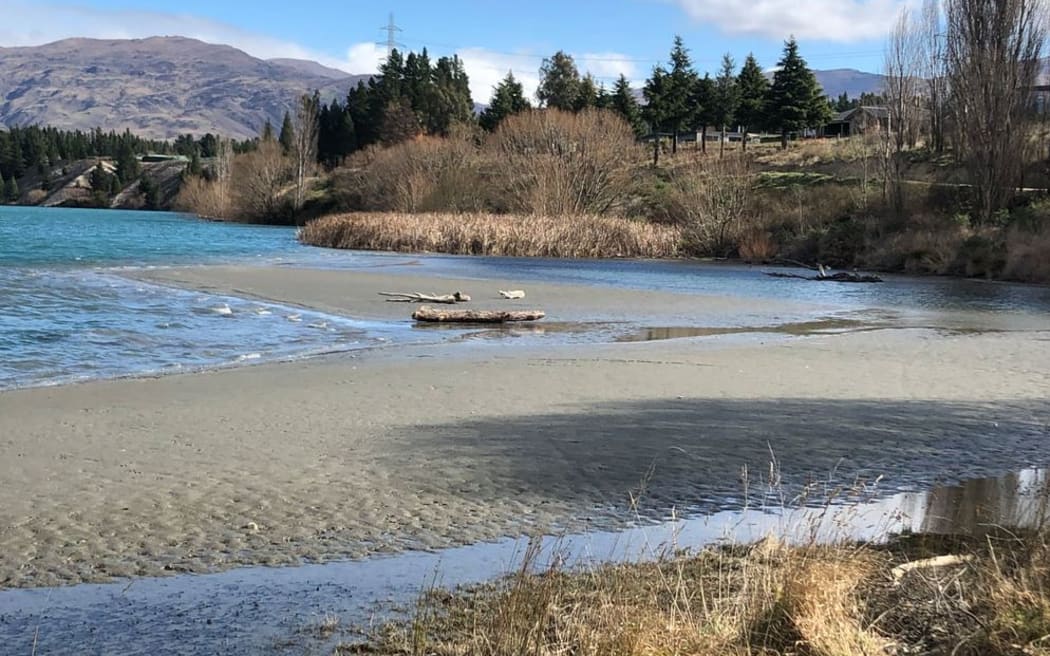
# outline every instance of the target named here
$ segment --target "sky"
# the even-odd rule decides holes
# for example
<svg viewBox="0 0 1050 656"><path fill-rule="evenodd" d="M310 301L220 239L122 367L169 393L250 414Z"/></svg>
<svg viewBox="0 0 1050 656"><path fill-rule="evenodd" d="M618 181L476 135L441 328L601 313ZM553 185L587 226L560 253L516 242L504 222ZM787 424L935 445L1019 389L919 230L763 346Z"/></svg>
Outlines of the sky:
<svg viewBox="0 0 1050 656"><path fill-rule="evenodd" d="M180 35L234 46L260 58L287 57L310 59L355 74L374 72L386 53L387 26L391 12L399 29L395 36L402 51L427 49L432 56L458 54L466 66L475 102L487 102L494 85L510 71L534 92L542 59L561 49L573 55L580 69L610 86L621 73L639 87L655 65L666 61L675 34L683 36L698 71L716 73L724 53L732 54L738 65L752 51L765 69L774 67L787 37L797 37L802 55L814 69L853 68L877 73L881 68L885 38L902 7L917 0L615 0L341 0L255 0L248 2L217 0L95 0L76 2L0 0L0 46L39 45L67 37L134 38L161 35Z"/></svg>

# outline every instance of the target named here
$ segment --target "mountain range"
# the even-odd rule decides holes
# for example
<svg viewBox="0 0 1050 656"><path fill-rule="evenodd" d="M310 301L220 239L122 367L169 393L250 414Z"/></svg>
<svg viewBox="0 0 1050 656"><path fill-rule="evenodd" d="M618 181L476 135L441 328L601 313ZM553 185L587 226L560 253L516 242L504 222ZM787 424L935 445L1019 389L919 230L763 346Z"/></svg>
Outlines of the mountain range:
<svg viewBox="0 0 1050 656"><path fill-rule="evenodd" d="M259 59L235 48L182 37L155 37L130 40L68 39L40 46L0 49L0 126L40 124L67 129L129 129L142 136L165 139L188 133L196 135L211 132L241 138L256 136L267 120L279 127L283 115L299 94L318 90L324 99L343 97L348 89L369 75L354 75L310 61L291 59ZM844 91L851 96L882 89L882 76L850 69L813 71L829 96L836 97Z"/></svg>
<svg viewBox="0 0 1050 656"><path fill-rule="evenodd" d="M47 125L68 129L130 129L141 136L171 138L181 134L213 132L239 138L255 136L268 119L279 128L283 115L299 94L317 90L325 97L343 96L351 85L369 76L355 76L308 61L288 59L261 60L229 46L215 45L180 37L157 37L131 40L68 39L36 47L0 48L0 125Z"/></svg>

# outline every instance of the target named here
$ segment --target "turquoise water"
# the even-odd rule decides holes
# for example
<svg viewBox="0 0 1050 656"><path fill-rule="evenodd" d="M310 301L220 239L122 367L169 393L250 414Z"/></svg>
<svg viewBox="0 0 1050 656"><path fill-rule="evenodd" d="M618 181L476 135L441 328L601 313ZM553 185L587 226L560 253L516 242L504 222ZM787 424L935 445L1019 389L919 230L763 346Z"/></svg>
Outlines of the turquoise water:
<svg viewBox="0 0 1050 656"><path fill-rule="evenodd" d="M170 213L0 207L0 389L71 382L85 379L172 372L231 365L372 346L390 339L389 328L267 303L139 283L117 274L128 268L180 264L235 263L279 263L306 249L296 242L294 229L212 223Z"/></svg>
<svg viewBox="0 0 1050 656"><path fill-rule="evenodd" d="M815 307L816 317L858 312L907 325L971 330L1050 329L1050 288L948 279L892 277L881 285L847 285L765 277L766 267L712 265L698 262L615 260L590 261L385 254L318 249L299 245L293 228L214 223L172 213L38 208L0 207L0 389L108 377L171 372L295 357L410 341L448 339L456 332L413 331L411 325L368 323L273 304L136 282L123 275L136 268L205 264L245 264L303 266L353 269L382 267L385 272L520 281L556 282L798 302L798 308ZM714 316L697 303L705 327L767 324L752 316L728 313ZM616 337L610 333L553 333L543 340L602 340ZM775 316L782 323L816 318L806 313ZM593 316L559 317L559 321L595 321ZM619 326L619 331L645 327L645 317L636 317L638 326Z"/></svg>

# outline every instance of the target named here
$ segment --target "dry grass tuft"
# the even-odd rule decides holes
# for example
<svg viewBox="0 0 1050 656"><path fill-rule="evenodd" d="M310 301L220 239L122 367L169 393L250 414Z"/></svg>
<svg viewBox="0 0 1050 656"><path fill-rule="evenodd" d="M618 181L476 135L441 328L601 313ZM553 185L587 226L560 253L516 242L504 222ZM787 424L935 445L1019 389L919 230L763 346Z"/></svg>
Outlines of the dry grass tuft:
<svg viewBox="0 0 1050 656"><path fill-rule="evenodd" d="M361 650L366 653L411 656L511 655L656 656L691 654L742 656L873 656L887 654L1050 656L1050 550L1045 533L1024 536L926 539L917 535L886 546L811 543L795 546L770 538L748 547L711 548L692 555L678 554L659 561L609 565L569 572L554 564L543 566L537 541L531 545L519 571L501 582L452 593L432 589L422 598L413 621L384 625ZM924 566L927 556L944 552L973 554L945 566ZM903 578L893 575L894 566L916 560Z"/></svg>
<svg viewBox="0 0 1050 656"><path fill-rule="evenodd" d="M310 222L300 230L299 237L303 243L332 248L405 252L436 252L454 254L578 258L634 257L665 258L679 255L680 233L674 228L614 217L583 216L567 218L481 214L450 214L358 213L329 216Z"/></svg>

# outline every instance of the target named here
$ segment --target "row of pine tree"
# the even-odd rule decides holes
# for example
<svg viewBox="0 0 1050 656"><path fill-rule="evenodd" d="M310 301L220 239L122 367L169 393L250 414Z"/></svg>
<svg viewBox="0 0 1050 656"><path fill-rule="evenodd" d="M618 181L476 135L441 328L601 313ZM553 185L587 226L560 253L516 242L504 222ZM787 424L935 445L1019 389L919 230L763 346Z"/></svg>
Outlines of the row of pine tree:
<svg viewBox="0 0 1050 656"><path fill-rule="evenodd" d="M572 56L560 50L542 63L537 98L540 107L577 112L591 107L616 111L629 123L639 137L653 132L676 135L688 131L724 130L730 126L741 126L746 131L776 131L786 143L789 134L825 124L833 108L800 53L795 39L789 39L770 83L754 56L749 54L739 72L732 57L726 54L716 77L698 75L682 39L676 36L667 66L656 66L643 88L644 106L639 103L625 76L621 75L610 91L588 74L582 76ZM320 104L319 161L329 167L337 164L355 150L377 143L394 143L419 134L445 135L453 124L473 121L473 103L463 65L456 57L440 59L432 66L426 50L403 57L396 50L374 79L350 90L345 103ZM533 107L520 82L510 72L495 89L489 106L476 118L481 127L491 132L508 116ZM853 101L839 98L839 105Z"/></svg>
<svg viewBox="0 0 1050 656"><path fill-rule="evenodd" d="M676 135L688 131L725 130L727 126L741 126L746 131L772 130L782 134L785 144L789 134L824 124L832 108L798 50L795 39L788 40L771 83L751 54L738 72L731 56L726 55L716 76L697 74L682 38L676 37L667 65L656 66L643 87L644 106L639 103L627 79L622 74L609 91L589 74L581 75L572 56L561 51L542 62L537 99L540 106L572 112L599 107L619 113L640 137L651 132ZM532 107L521 83L510 72L497 86L489 106L477 116L463 63L456 55L432 60L425 50L404 56L395 50L376 76L350 89L345 99L323 104L315 93L313 100L318 112L318 162L329 168L337 165L354 151L378 143L391 144L422 134L447 135L454 125L477 123L486 130L495 130L506 117ZM49 127L32 126L0 132L0 177L12 181L35 167L41 174L61 161L100 157L115 158L121 182L131 182L134 155L149 152L184 155L192 159L190 170L201 172L200 158L210 158L217 152L219 137L210 133L198 139L186 134L173 141L145 140L127 132L65 131ZM294 128L287 113L278 136L281 143L290 145ZM234 143L234 151L251 150L253 141ZM263 130L263 138L274 137L274 128L268 123ZM846 98L838 98L836 109L856 102Z"/></svg>

